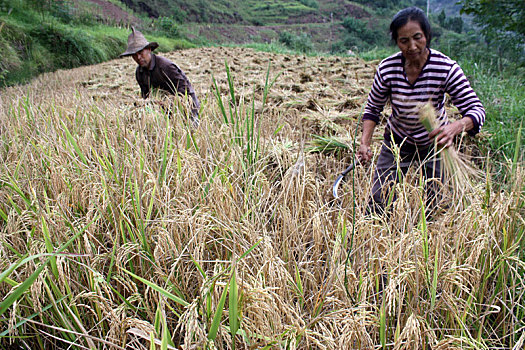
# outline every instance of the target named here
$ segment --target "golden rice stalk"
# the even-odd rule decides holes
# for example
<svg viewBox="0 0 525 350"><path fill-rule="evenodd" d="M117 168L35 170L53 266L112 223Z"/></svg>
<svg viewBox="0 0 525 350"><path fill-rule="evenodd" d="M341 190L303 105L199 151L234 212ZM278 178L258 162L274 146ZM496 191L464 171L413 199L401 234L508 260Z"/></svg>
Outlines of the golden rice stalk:
<svg viewBox="0 0 525 350"><path fill-rule="evenodd" d="M436 147L436 151L441 154L442 164L442 168L444 172L444 177L453 193L453 197L462 199L468 205L468 196L464 196L468 190L473 189L481 177L480 171L459 153L452 147L441 148ZM430 132L439 126L436 119L435 109L429 101L419 109L419 121L424 125L428 132Z"/></svg>

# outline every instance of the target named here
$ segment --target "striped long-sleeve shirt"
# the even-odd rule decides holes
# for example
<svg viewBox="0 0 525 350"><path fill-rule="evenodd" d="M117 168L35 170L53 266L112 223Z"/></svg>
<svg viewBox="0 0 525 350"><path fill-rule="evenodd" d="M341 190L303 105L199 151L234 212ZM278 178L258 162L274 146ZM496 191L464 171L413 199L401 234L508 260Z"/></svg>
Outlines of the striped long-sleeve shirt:
<svg viewBox="0 0 525 350"><path fill-rule="evenodd" d="M425 128L419 121L419 107L431 100L436 112L437 119L440 126L449 123L445 110L445 93L449 94L452 103L456 106L463 117L470 117L475 127L468 132L473 135L478 133L485 120L485 111L481 102L471 87L464 73L456 62L438 51L430 49L430 54L417 80L412 85L408 80L404 70L405 61L401 51L383 60L378 67L363 115L363 120L372 120L378 123L380 119L380 115L389 97L392 108L392 113L387 122L390 129L407 142L419 146L427 146L432 143Z"/></svg>

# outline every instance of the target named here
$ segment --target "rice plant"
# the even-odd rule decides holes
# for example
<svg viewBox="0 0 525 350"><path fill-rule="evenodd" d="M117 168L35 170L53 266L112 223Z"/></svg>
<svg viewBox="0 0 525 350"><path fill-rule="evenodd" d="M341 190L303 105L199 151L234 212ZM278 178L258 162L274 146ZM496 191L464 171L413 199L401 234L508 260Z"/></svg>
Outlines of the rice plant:
<svg viewBox="0 0 525 350"><path fill-rule="evenodd" d="M489 163L483 191L467 188L469 205L453 206L426 222L422 215L421 187L415 172L395 187L398 199L393 202L390 220L365 218L364 213L370 192L372 168L360 167L340 189L341 206L334 205L330 191L335 176L346 167L346 153L307 152L308 139L317 134L314 121L326 112L342 128L355 135L360 105L339 111L338 91L349 91L363 102L374 71L353 58L310 57L260 53L244 48L211 48L176 52L177 58L194 64L184 68L203 100L200 126L192 130L183 111L173 110L170 117L159 105L134 106L138 91L134 82L132 62L122 60L42 76L26 86L3 89L0 100L0 348L45 349L140 349L207 348L225 349L490 348L513 349L523 345L525 298L524 267L524 188L523 165L518 159L497 165L512 174L512 185L495 188ZM311 110L304 104L286 104L293 84L298 84L301 74L320 74L329 84L304 83L296 101L316 100L321 109ZM206 59L191 60L196 54Z"/></svg>
<svg viewBox="0 0 525 350"><path fill-rule="evenodd" d="M455 200L462 202L469 200L469 194L480 180L482 176L481 172L460 154L456 150L454 147L439 147L435 144L436 156L440 157L442 162L446 184L450 186ZM430 102L421 106L419 110L420 122L424 125L428 132L430 132L438 127L434 108Z"/></svg>

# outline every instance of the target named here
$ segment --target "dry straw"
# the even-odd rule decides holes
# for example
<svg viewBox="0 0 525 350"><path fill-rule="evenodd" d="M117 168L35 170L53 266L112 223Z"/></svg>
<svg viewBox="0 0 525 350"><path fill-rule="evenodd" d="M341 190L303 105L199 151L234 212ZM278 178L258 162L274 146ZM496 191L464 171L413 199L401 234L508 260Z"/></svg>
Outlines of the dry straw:
<svg viewBox="0 0 525 350"><path fill-rule="evenodd" d="M0 348L58 349L71 344L71 348L122 349L182 348L187 349L261 349L484 348L513 349L523 343L524 316L523 249L523 168L517 163L512 189L469 193L470 207L452 208L423 229L413 218L421 189L408 180L398 184L401 190L389 221L362 217L369 197L373 167L361 167L353 174L355 185L341 186L342 206L332 206L331 186L337 173L346 167L350 152L328 152L336 140L345 143L341 135L354 132L360 112L357 104L340 111L338 93L366 100L365 88L371 87L374 69L351 58L287 56L238 48L200 48L172 53L174 61L181 63L202 99L201 124L192 130L183 111L174 109L170 118L159 105L133 106L139 91L133 75L136 64L130 59L44 75L23 88L3 89L0 94L0 318ZM321 135L319 152L304 152L313 135ZM317 122L326 114L339 128L325 128ZM299 84L301 73L319 80ZM311 109L303 103L311 99L322 108ZM282 70L272 89L266 88Z"/></svg>
<svg viewBox="0 0 525 350"><path fill-rule="evenodd" d="M451 191L453 199L459 200L458 203L469 204L469 197L467 193L472 192L480 181L482 176L481 171L471 164L469 160L463 154L458 152L453 146L449 147L440 147L435 143L436 155L441 155L443 176L445 183ZM436 117L435 110L431 103L427 101L419 110L420 121L429 132L439 127Z"/></svg>

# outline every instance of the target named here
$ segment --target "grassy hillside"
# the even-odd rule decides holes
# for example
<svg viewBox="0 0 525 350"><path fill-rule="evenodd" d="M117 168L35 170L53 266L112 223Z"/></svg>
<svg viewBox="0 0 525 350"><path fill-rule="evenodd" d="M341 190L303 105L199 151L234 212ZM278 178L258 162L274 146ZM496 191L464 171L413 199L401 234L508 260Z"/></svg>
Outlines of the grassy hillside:
<svg viewBox="0 0 525 350"><path fill-rule="evenodd" d="M332 0L236 1L226 0L218 1L202 0L194 2L158 0L147 13L151 16L162 16L172 18L179 23L180 30L183 35L193 41L209 44L227 44L266 43L273 41L279 41L279 36L284 32L290 33L297 36L306 35L312 51L330 52L339 47L338 51L342 52L349 48L341 48L341 43L346 34L346 30L341 24L344 19L350 17L364 20L364 26L371 28L378 26L383 29L382 35L387 33L385 18L389 17L393 9L384 8L377 12L372 4L343 0ZM137 11L143 11L142 2L134 0L123 1ZM404 1L411 4L415 1Z"/></svg>
<svg viewBox="0 0 525 350"><path fill-rule="evenodd" d="M63 1L43 2L32 0L1 0L0 8L0 86L9 85L27 81L38 74L59 69L65 69L107 61L115 58L125 50L129 29L118 24L124 23L142 26L142 20L109 2L104 2L104 6L100 7L88 1L84 2ZM185 39L167 35L166 31L158 31L150 36L150 40L156 40L161 44L160 51L167 51L194 46ZM107 8L107 12L99 12Z"/></svg>
<svg viewBox="0 0 525 350"><path fill-rule="evenodd" d="M149 16L156 17L162 16L174 18L182 23L187 22L259 25L283 24L313 22L322 22L330 19L330 13L337 19L341 19L345 16L352 15L359 17L366 16L367 12L361 4L346 0L284 0L280 1L270 0L259 1L253 0L244 1L236 0L220 0L216 1L206 0L189 1L173 0L159 0L149 2L146 8L143 1L136 0L120 0L137 12L146 12Z"/></svg>
<svg viewBox="0 0 525 350"><path fill-rule="evenodd" d="M190 128L183 100L168 112L155 103L136 103L139 92L133 76L135 65L129 58L42 75L26 86L2 89L0 100L0 349L153 349L152 340L165 349L374 349L378 348L457 349L518 349L524 340L525 296L523 253L525 249L525 175L522 162L486 160L478 162L485 177L472 179L459 198L444 187L444 197L449 206L428 221L418 174L414 169L396 189L398 199L391 204L392 215L384 219L364 216L373 168L359 165L340 188L341 202L332 200L331 188L336 176L351 162L362 109L377 61L367 63L357 58L273 54L242 48L199 48L167 54L187 73L203 103L199 128ZM491 175L494 167L507 169L507 178L496 182ZM378 155L382 130L376 130L373 147L374 157Z"/></svg>

